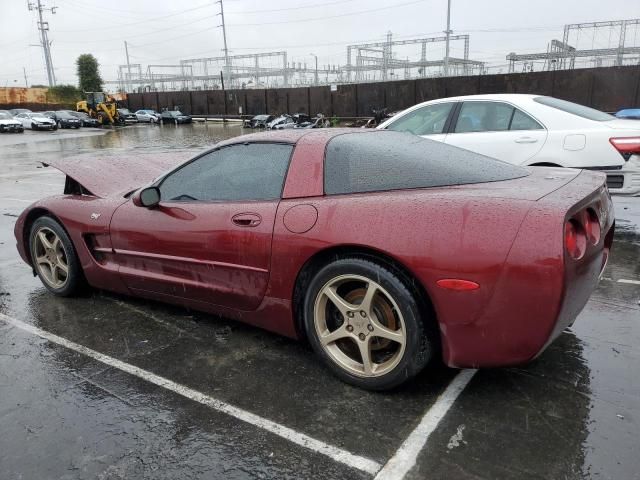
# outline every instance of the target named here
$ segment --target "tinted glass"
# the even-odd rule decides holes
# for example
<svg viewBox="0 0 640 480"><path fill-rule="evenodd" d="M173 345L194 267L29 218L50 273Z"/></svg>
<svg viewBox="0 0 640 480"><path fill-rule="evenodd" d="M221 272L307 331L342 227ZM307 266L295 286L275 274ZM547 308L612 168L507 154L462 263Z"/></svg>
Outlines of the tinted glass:
<svg viewBox="0 0 640 480"><path fill-rule="evenodd" d="M516 108L511 121L510 130L530 130L543 129L543 127L536 121L521 111Z"/></svg>
<svg viewBox="0 0 640 480"><path fill-rule="evenodd" d="M604 121L613 120L615 117L595 109L563 100L551 97L535 97L534 101L541 104L587 119L597 121Z"/></svg>
<svg viewBox="0 0 640 480"><path fill-rule="evenodd" d="M179 170L169 175L160 185L162 201L214 201L267 200L280 198L292 148L292 145L258 143L245 145L235 145L212 152L188 164Z"/></svg>
<svg viewBox="0 0 640 480"><path fill-rule="evenodd" d="M401 117L387 126L385 129L400 132L408 132L417 135L426 135L442 133L449 114L454 103L439 103L420 108Z"/></svg>
<svg viewBox="0 0 640 480"><path fill-rule="evenodd" d="M455 129L456 134L457 133L504 131L509 129L509 125L514 108L507 104L496 102L464 102L459 114Z"/></svg>
<svg viewBox="0 0 640 480"><path fill-rule="evenodd" d="M523 168L449 145L404 133L378 131L373 133L357 133L341 135L333 138L327 146L325 161L325 194L337 194L456 185L497 181L527 176L528 172Z"/></svg>

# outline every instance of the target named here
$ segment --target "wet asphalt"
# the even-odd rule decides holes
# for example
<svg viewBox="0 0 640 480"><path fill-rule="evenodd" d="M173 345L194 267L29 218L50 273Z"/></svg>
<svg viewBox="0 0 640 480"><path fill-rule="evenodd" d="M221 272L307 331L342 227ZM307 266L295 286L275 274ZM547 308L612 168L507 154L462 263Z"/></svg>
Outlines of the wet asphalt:
<svg viewBox="0 0 640 480"><path fill-rule="evenodd" d="M0 134L0 313L160 376L384 466L458 372L434 364L405 387L390 393L370 393L345 385L330 375L316 360L308 346L232 321L166 305L96 291L80 298L64 299L52 297L19 259L12 232L16 217L31 201L63 191L64 175L37 162L81 154L126 155L173 150L195 153L225 138L243 133L241 127L199 124L183 126L133 126L107 132L89 130ZM568 479L640 479L640 283L640 262L640 198L615 198L617 230L611 258L599 287L575 323L533 363L519 368L479 370L435 430L406 478L504 479L539 478ZM206 479L373 478L366 473L103 363L10 325L0 318L0 479Z"/></svg>

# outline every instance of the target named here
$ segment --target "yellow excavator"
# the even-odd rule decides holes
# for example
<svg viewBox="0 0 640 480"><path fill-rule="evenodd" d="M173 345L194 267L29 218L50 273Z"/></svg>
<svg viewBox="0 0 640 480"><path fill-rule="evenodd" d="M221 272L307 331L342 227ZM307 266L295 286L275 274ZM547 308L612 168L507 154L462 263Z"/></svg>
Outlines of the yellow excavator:
<svg viewBox="0 0 640 480"><path fill-rule="evenodd" d="M116 100L111 96L103 92L85 92L86 100L77 102L76 109L79 112L86 112L90 117L95 118L103 125L116 124L121 124L122 122L118 113Z"/></svg>

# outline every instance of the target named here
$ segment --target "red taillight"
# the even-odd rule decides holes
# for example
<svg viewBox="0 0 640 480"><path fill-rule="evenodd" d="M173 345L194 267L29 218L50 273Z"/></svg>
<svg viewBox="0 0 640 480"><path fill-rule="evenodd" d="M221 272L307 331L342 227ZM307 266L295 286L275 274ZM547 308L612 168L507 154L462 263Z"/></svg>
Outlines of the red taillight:
<svg viewBox="0 0 640 480"><path fill-rule="evenodd" d="M618 137L614 138L610 138L609 140L612 145L626 158L633 154L640 154L640 137Z"/></svg>
<svg viewBox="0 0 640 480"><path fill-rule="evenodd" d="M588 209L584 211L582 224L584 225L586 235L588 239L592 244L597 245L600 240L601 234L601 230L600 221L596 213L592 208L588 208Z"/></svg>
<svg viewBox="0 0 640 480"><path fill-rule="evenodd" d="M574 217L566 222L565 227L565 247L570 257L576 260L581 259L586 250L587 238L583 227Z"/></svg>

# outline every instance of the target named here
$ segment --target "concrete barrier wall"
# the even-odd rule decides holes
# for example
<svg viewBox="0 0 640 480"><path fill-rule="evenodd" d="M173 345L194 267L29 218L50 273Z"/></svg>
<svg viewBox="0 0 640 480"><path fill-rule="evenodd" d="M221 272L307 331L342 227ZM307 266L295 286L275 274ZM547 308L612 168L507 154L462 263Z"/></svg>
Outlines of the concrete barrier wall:
<svg viewBox="0 0 640 480"><path fill-rule="evenodd" d="M489 93L524 93L554 96L606 111L616 111L624 107L640 107L640 66L627 66L557 71L442 78L431 78L362 84L338 85L336 92L327 87L281 88L277 89L174 92L157 92L128 95L130 109L151 108L159 111L165 108L179 108L185 113L197 115L245 115L293 113L322 113L329 116L346 117L369 117L373 108L386 108L391 112L404 109L417 103L444 97Z"/></svg>

